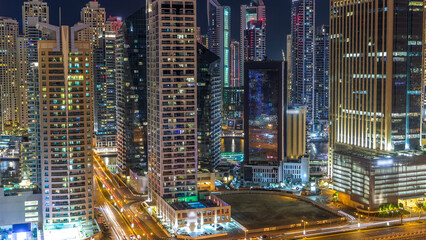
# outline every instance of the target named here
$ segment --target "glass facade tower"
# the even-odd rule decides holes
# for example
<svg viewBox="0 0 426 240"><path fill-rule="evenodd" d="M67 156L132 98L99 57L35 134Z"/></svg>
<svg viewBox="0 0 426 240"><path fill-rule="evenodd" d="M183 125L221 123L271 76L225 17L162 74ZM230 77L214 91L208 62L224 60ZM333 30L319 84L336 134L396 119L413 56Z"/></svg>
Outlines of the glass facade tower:
<svg viewBox="0 0 426 240"><path fill-rule="evenodd" d="M396 203L401 199L412 198L426 194L425 179L426 160L423 152L418 151L420 147L423 74L423 61L424 3L420 1L397 0L393 1L376 0L367 2L351 1L342 2L332 0L330 8L330 131L329 137L330 145L329 163L330 175L333 180L334 189L342 193L342 199L349 204L361 204L361 207L375 209L386 203Z"/></svg>
<svg viewBox="0 0 426 240"><path fill-rule="evenodd" d="M116 85L117 101L117 137L118 167L123 171L130 169L133 171L140 170L147 171L147 113L148 111L146 98L147 100L146 53L146 15L144 6L125 18L119 32L117 40L117 71L116 76L117 81Z"/></svg>
<svg viewBox="0 0 426 240"><path fill-rule="evenodd" d="M292 66L291 73L292 74L291 81L291 103L296 104L307 105L307 121L309 125L313 125L314 113L314 58L315 24L315 0L292 0L291 15L291 23L292 57L291 62Z"/></svg>
<svg viewBox="0 0 426 240"><path fill-rule="evenodd" d="M283 156L284 142L283 138L284 134L284 117L286 106L286 86L284 74L285 74L284 63L281 61L251 61L245 63L245 79L244 90L245 96L244 143L244 160L246 163L263 161L278 163L283 160Z"/></svg>

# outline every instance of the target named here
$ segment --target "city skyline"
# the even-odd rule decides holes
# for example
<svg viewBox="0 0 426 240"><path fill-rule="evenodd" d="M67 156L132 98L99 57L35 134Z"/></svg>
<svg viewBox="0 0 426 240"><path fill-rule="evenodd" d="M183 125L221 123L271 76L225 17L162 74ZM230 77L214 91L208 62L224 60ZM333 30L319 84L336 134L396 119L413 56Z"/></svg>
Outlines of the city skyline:
<svg viewBox="0 0 426 240"><path fill-rule="evenodd" d="M269 12L268 25L266 30L268 35L267 42L267 58L274 60L282 60L282 55L281 50L286 51L286 35L290 33L290 18L291 0L264 0L267 12ZM72 26L80 20L80 11L89 1L83 0L63 1L45 0L50 8L50 22L55 25L59 25L59 7L62 7L62 24ZM112 16L119 16L124 18L130 15L145 4L145 0L123 0L119 2L108 0L97 0L106 11L107 17ZM232 40L240 40L240 6L243 4L249 4L250 0L220 0L220 4L230 6L233 13L231 23ZM17 20L22 27L20 10L24 0L16 1L0 0L2 7L0 10L0 16L6 16ZM202 34L207 33L207 6L205 0L197 0L197 24L202 30ZM320 0L316 0L318 3L316 7L318 12L329 11L329 5L328 1ZM317 14L316 21L318 26L324 24L328 25L329 21L328 14Z"/></svg>
<svg viewBox="0 0 426 240"><path fill-rule="evenodd" d="M8 12L0 9L0 163L0 236L9 239L83 240L192 239L232 240L295 239L327 239L425 239L426 213L426 125L425 76L426 57L425 0L173 0L76 0L72 3L55 0L19 0L7 5Z"/></svg>

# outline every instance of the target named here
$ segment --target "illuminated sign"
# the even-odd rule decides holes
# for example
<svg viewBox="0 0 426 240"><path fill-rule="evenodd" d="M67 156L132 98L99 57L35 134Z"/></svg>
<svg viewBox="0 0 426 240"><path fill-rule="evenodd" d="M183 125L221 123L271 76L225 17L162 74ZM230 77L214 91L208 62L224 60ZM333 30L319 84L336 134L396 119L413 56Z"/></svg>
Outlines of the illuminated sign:
<svg viewBox="0 0 426 240"><path fill-rule="evenodd" d="M382 166L388 165L392 165L393 163L393 159L382 159L384 160L379 160L377 161L377 165Z"/></svg>

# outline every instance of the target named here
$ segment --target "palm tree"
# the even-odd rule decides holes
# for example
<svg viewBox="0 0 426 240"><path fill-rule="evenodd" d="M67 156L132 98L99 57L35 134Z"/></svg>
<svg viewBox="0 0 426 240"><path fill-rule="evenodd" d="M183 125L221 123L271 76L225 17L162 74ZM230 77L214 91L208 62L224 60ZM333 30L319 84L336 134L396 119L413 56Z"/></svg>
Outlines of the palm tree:
<svg viewBox="0 0 426 240"><path fill-rule="evenodd" d="M337 202L338 200L338 192L336 191L332 196L332 202Z"/></svg>
<svg viewBox="0 0 426 240"><path fill-rule="evenodd" d="M407 211L403 208L398 208L397 213L400 217L401 223L402 225L403 223L403 218L407 213Z"/></svg>
<svg viewBox="0 0 426 240"><path fill-rule="evenodd" d="M418 202L416 204L417 211L419 212L419 222L421 219L421 213L425 211L426 209L426 205L425 207L424 203Z"/></svg>

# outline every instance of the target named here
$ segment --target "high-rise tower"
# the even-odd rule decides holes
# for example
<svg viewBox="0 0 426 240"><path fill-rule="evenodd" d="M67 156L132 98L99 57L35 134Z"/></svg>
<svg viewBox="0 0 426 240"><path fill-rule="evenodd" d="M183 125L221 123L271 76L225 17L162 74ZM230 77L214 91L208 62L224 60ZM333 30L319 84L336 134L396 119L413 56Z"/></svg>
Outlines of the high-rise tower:
<svg viewBox="0 0 426 240"><path fill-rule="evenodd" d="M150 193L150 199L162 198L171 203L175 201L192 201L197 200L197 185L196 181L197 163L197 128L196 124L197 110L197 87L196 82L197 75L196 71L197 67L197 48L195 35L196 19L196 0L187 1L178 5L183 8L178 9L168 1L157 0L148 5L148 35L147 39L148 53L147 75L148 79L148 154ZM159 18L160 12L169 12L169 18ZM158 34L162 32L167 32L168 26L175 26L173 30L170 30L170 34ZM176 42L170 39L181 39ZM174 51L181 49L178 53Z"/></svg>
<svg viewBox="0 0 426 240"><path fill-rule="evenodd" d="M74 27L63 26L59 27L41 23L39 28L50 34L52 40L43 40L38 43L40 106L40 121L41 157L42 167L43 215L45 226L61 226L69 224L70 227L89 222L93 219L93 140L93 104L91 70L92 72L91 49L91 41L78 41L73 39L76 33L88 25L82 25Z"/></svg>
<svg viewBox="0 0 426 240"><path fill-rule="evenodd" d="M147 161L148 147L147 132L148 124L147 91L147 62L146 29L146 8L144 6L125 18L122 25L117 38L117 51L116 96L117 104L116 108L117 128L117 160L119 171L138 170L147 170Z"/></svg>
<svg viewBox="0 0 426 240"><path fill-rule="evenodd" d="M102 8L99 2L95 1L91 1L86 4L86 6L81 9L80 15L80 19L81 23L90 25L89 27L83 30L78 33L78 39L85 41L90 41L89 40L93 42L95 46L98 44L98 40L103 34L105 26L106 20L106 13L105 8Z"/></svg>
<svg viewBox="0 0 426 240"><path fill-rule="evenodd" d="M49 23L49 8L46 2L43 2L43 0L29 0L23 3L22 10L22 18L23 34L28 40L28 64L30 64L38 61L37 46L38 41L43 39L47 37L46 33L43 33L36 28L36 25L38 22L43 23Z"/></svg>
<svg viewBox="0 0 426 240"><path fill-rule="evenodd" d="M220 69L220 75L222 80L223 94L223 117L225 121L228 118L231 111L232 105L230 101L232 99L233 91L231 87L231 79L230 68L231 61L230 57L231 53L231 7L221 5L218 0L207 0L208 31L209 45L208 49L220 57L221 64Z"/></svg>
<svg viewBox="0 0 426 240"><path fill-rule="evenodd" d="M292 0L291 15L291 32L292 44L291 61L292 67L291 72L292 76L291 81L291 102L294 104L298 104L307 105L307 120L309 125L313 124L314 114L314 55L315 21L315 0Z"/></svg>
<svg viewBox="0 0 426 240"><path fill-rule="evenodd" d="M94 115L96 139L96 143L97 147L116 147L116 77L117 73L116 62L117 40L118 32L121 26L122 22L120 17L110 17L106 22L102 37L98 41L98 45L93 49L94 73L94 103L95 101Z"/></svg>
<svg viewBox="0 0 426 240"><path fill-rule="evenodd" d="M288 34L286 37L286 52L285 59L287 62L287 89L288 103L292 102L291 101L291 95L292 79L292 75L291 71L292 65L292 38L291 34Z"/></svg>
<svg viewBox="0 0 426 240"><path fill-rule="evenodd" d="M199 201L197 192L197 53L196 28L196 0L179 1L175 0L147 0L147 66L148 100L148 164L149 186L148 197L156 206L156 214L160 216L170 225L174 231L188 227L192 231L197 226L203 227L203 225L230 221L230 206L214 196L208 196L209 199ZM203 218L207 214L212 214L212 218Z"/></svg>
<svg viewBox="0 0 426 240"><path fill-rule="evenodd" d="M19 89L17 66L18 57L17 48L17 41L19 29L17 20L5 17L0 17L0 84L1 104L0 102L1 110L1 122L2 132L13 127L15 125L19 125L19 108L20 104Z"/></svg>
<svg viewBox="0 0 426 240"><path fill-rule="evenodd" d="M360 2L356 0L344 1L332 0L330 5L330 108L329 116L330 124L329 143L330 141L329 167L334 189L339 191L339 200L349 205L364 208L376 209L383 204L403 202L405 207L406 200L424 196L426 192L424 182L426 174L426 157L420 150L423 75L424 3L417 1L396 0L390 1L377 0Z"/></svg>
<svg viewBox="0 0 426 240"><path fill-rule="evenodd" d="M314 65L315 69L314 76L314 94L315 92L314 101L314 120L315 130L322 130L326 126L322 123L328 121L329 95L329 27L325 25L320 25L317 29L315 33L315 58Z"/></svg>
<svg viewBox="0 0 426 240"><path fill-rule="evenodd" d="M221 116L222 112L222 92L219 66L220 64L220 58L214 54L201 44L197 44L198 53L197 58L198 69L197 74L197 125L198 157L198 161L200 168L207 168L212 171L214 169L219 165L221 158L221 144L222 122Z"/></svg>
<svg viewBox="0 0 426 240"><path fill-rule="evenodd" d="M241 43L240 52L240 71L241 71L240 75L244 77L244 61L261 61L265 59L266 53L266 8L263 0L250 0L250 5L241 5L240 10L240 45Z"/></svg>

